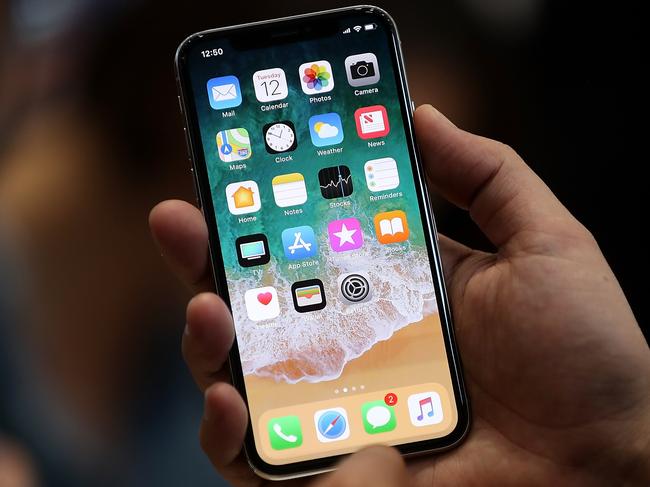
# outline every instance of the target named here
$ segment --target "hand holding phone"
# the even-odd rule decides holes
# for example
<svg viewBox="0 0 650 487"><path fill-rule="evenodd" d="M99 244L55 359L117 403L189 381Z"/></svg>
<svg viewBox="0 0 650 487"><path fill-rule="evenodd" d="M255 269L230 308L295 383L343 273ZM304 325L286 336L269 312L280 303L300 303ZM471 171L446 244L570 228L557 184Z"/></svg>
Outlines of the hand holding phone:
<svg viewBox="0 0 650 487"><path fill-rule="evenodd" d="M430 108L419 110L415 122L430 178L444 197L470 210L477 223L499 249L499 257L474 251L441 237L460 338L476 402L476 415L481 426L470 443L451 457L412 459L419 478L426 478L428 469L443 481L501 483L518 468L535 470L541 482L558 483L565 455L587 460L595 444L614 453L625 445L598 425L603 414L616 415L632 396L648 403L643 377L629 375L616 396L603 399L579 371L589 369L603 385L624 370L613 370L604 358L614 348L639 370L648 370L648 354L639 341L627 340L638 334L633 317L613 278L604 281L596 277L611 273L591 238L513 152L498 143L467 134ZM266 423L258 414L250 426L243 394L251 411L268 399L253 382L237 383L242 374L235 369L236 390L225 383L224 360L235 335L227 306L213 294L200 294L188 306L188 333L184 337L185 354L198 384L206 390L206 419L202 426L203 447L227 478L253 482L253 473L241 475L246 466L240 452L245 430L248 459L257 472L269 477L293 476L331 468L342 445L364 432L369 445L405 432L399 426L405 422L434 428L449 409L438 391L424 390L403 396L389 393L349 408L351 401L319 409L319 400L306 404L315 419L307 431L304 411L272 417ZM280 249L289 263L291 255L315 252L334 234L328 250L334 256L363 249L369 227L380 245L403 244L422 228L390 209L375 222L354 215L336 219L332 231L310 232L305 225L289 228L287 242L275 251L257 235L229 257L235 262L249 262ZM325 304L325 308L306 310L304 314L326 310L331 292L324 282L336 283L336 305L371 307L379 295L372 276L360 271L344 273L328 281L315 277L295 287L287 285L282 303L274 286L257 285L250 296L252 313L244 306L251 323L278 319L288 304L299 314L299 303ZM190 282L202 282L206 290L209 280L206 242L211 212L206 213L208 228L197 210L178 202L167 202L152 212L152 229L175 268ZM365 471L367 454L356 455L327 481L343 486L351 474L378 475L387 482L405 478L401 464L380 453ZM349 198L356 189L354 176L364 165L345 169L341 163L322 167L325 177L319 186L323 200ZM354 120L359 139L370 133L394 133L396 123L375 104ZM226 193L234 208L260 211L270 195L257 201L252 178ZM222 155L247 160L256 148L241 130L221 135ZM275 203L303 199L310 186L292 172L270 186L280 186ZM232 285L224 273L220 244L228 241L214 228L210 236L216 283L222 293ZM337 84L324 62L316 61L304 69L308 91ZM419 453L454 438L442 432L421 441L393 442L404 454ZM328 127L355 128L333 117L314 128L313 147L340 133ZM596 303L607 308L606 314L582 295L547 292L559 284L603 293ZM613 312L624 325L615 327L619 340L612 344L605 326L593 328L592 323L606 320ZM309 442L323 446L304 461L295 452L306 451ZM256 454L272 460L270 451L286 452L284 462L270 464ZM394 165L383 160L390 175L379 185L394 185ZM237 344L231 351L231 366L243 365ZM204 195L213 193L208 177L198 181ZM638 463L640 449L628 452L627 459ZM578 439L571 424L577 420L583 425ZM192 147L208 147L203 140L193 136ZM586 335L591 336L589 351L580 349ZM300 405L299 386L290 406ZM559 382L555 362L562 364L562 378ZM645 407L635 417L643 425ZM217 153L212 160L231 163ZM598 474L616 474L615 462L610 470ZM281 84L268 91L282 93ZM361 74L373 71L360 64ZM380 60L379 77L386 73ZM222 132L218 125L207 133ZM323 94L314 103L324 103ZM639 435L630 427L629 436ZM580 410L570 408L573 400ZM558 315L558 309L572 312Z"/></svg>
<svg viewBox="0 0 650 487"><path fill-rule="evenodd" d="M556 485L572 477L616 486L624 479L633 485L647 485L650 480L646 427L650 424L647 382L650 372L650 354L627 302L593 239L513 151L502 144L463 132L430 107L420 107L415 116L416 130L431 183L449 200L471 211L480 227L498 246L500 255L475 251L442 236L440 240L465 368L471 378L469 388L474 400L473 412L477 427L462 447L443 457L432 456L408 459L409 470L389 452L376 448L353 455L321 484L341 486L381 480L385 486L430 486L428 480L434 473L440 483L455 484L503 485L519 475L544 485ZM183 337L183 351L194 378L205 393L205 418L201 425L201 445L222 475L236 486L259 484L241 451L247 424L247 407L238 392L227 383L229 374L225 360L235 333L226 304L213 293L210 275L207 248L207 228L201 212L186 202L170 201L159 204L151 214L151 228L166 258L179 277L199 294L188 305L187 333ZM567 455L579 462L567 472ZM616 384L616 394L601 393ZM572 289L590 290L587 294L566 291ZM604 414L614 421L601 423ZM601 452L596 460L593 456L594 448ZM477 188L485 190L476 200ZM523 247L532 251L521 254Z"/></svg>

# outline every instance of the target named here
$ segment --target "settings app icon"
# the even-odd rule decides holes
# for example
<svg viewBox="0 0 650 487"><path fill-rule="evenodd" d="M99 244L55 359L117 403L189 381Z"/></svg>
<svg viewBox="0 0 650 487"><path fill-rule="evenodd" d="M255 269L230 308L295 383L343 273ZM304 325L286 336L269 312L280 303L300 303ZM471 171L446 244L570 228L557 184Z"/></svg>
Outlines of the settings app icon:
<svg viewBox="0 0 650 487"><path fill-rule="evenodd" d="M356 304L368 301L372 298L372 291L369 278L365 274L359 273L348 273L339 276L337 280L338 286L339 296L345 304Z"/></svg>

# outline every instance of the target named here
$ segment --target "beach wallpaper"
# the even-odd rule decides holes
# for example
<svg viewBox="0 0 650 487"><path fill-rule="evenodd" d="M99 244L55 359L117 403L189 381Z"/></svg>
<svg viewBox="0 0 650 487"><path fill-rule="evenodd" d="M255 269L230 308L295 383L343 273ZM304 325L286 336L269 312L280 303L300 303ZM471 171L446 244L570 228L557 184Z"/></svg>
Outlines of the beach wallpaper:
<svg viewBox="0 0 650 487"><path fill-rule="evenodd" d="M433 381L451 390L431 270L416 193L397 85L385 32L372 32L365 36L336 37L234 53L226 42L222 59L193 60L192 83L235 326L253 422L269 409L330 398L344 390L368 391ZM360 60L354 68L372 69L373 83L361 86L345 71ZM372 357L361 367L363 357Z"/></svg>

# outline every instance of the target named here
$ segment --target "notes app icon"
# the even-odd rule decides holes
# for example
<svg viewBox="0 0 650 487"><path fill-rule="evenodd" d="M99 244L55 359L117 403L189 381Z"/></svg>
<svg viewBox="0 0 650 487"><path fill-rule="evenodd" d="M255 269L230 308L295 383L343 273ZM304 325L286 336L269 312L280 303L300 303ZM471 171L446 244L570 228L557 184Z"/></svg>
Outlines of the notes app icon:
<svg viewBox="0 0 650 487"><path fill-rule="evenodd" d="M425 393L414 394L409 396L407 401L408 405L410 419L412 424L417 427L433 425L440 423L443 419L443 413L440 396L435 392L423 392Z"/></svg>
<svg viewBox="0 0 650 487"><path fill-rule="evenodd" d="M272 179L272 184L275 202L280 207L288 207L302 204L307 201L307 194L305 182L303 175L299 173L291 173L277 176Z"/></svg>

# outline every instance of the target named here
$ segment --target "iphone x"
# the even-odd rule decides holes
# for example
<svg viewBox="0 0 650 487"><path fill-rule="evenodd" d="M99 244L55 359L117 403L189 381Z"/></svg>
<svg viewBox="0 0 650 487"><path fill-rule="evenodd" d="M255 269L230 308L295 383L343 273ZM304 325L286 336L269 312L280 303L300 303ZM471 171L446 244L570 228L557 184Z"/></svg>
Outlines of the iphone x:
<svg viewBox="0 0 650 487"><path fill-rule="evenodd" d="M266 478L285 478L328 470L343 456L371 444L393 445L405 455L448 449L460 441L468 429L469 414L442 273L435 228L413 133L412 110L396 28L390 16L377 7L361 6L200 32L187 38L177 50L176 68L196 186L209 231L211 257L217 290L232 310L237 338L229 356L233 382L248 404L250 423L244 447L252 468Z"/></svg>

